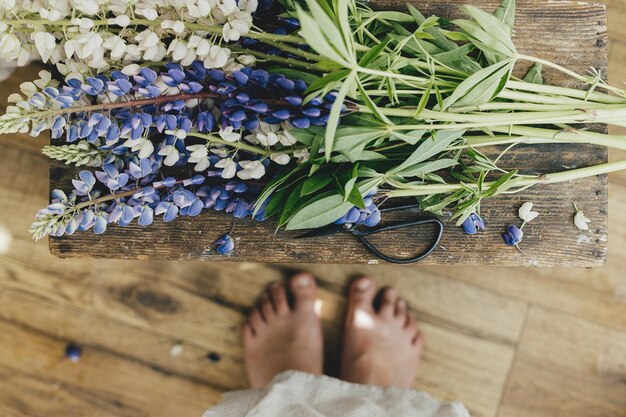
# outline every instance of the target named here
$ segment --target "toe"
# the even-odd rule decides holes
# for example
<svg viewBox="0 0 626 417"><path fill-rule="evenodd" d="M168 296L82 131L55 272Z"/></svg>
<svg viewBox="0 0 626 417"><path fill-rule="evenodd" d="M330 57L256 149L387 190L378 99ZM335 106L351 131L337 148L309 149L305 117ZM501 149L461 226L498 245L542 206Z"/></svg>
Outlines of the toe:
<svg viewBox="0 0 626 417"><path fill-rule="evenodd" d="M371 318L374 313L373 302L376 292L376 288L373 281L367 277L362 277L353 281L350 288L346 316L346 322L349 323L356 321L358 315L366 315Z"/></svg>
<svg viewBox="0 0 626 417"><path fill-rule="evenodd" d="M423 335L419 329L418 329L414 336L412 340L412 345L417 349L420 351L423 349L424 339Z"/></svg>
<svg viewBox="0 0 626 417"><path fill-rule="evenodd" d="M275 310L278 315L286 315L289 311L288 302L285 289L283 285L279 283L273 283L270 289L271 296Z"/></svg>
<svg viewBox="0 0 626 417"><path fill-rule="evenodd" d="M252 327L249 323L247 323L242 327L242 331L244 346L249 346L250 343L254 340L255 336L254 331Z"/></svg>
<svg viewBox="0 0 626 417"><path fill-rule="evenodd" d="M418 331L417 324L415 318L408 314L406 314L406 319L405 323L406 323L404 328L407 335L412 338Z"/></svg>
<svg viewBox="0 0 626 417"><path fill-rule="evenodd" d="M396 317L400 317L404 319L407 313L407 307L406 302L402 299L398 298L395 308L395 315Z"/></svg>
<svg viewBox="0 0 626 417"><path fill-rule="evenodd" d="M393 288L386 288L383 292L379 312L380 316L384 318L389 319L393 318L395 314L395 310L398 299L397 291Z"/></svg>
<svg viewBox="0 0 626 417"><path fill-rule="evenodd" d="M271 300L269 295L265 292L261 297L260 304L259 308L266 322L268 322L274 318L275 314L274 307Z"/></svg>
<svg viewBox="0 0 626 417"><path fill-rule="evenodd" d="M249 323L253 330L255 334L259 335L259 332L265 325L266 324L259 309L255 308L250 314L249 319Z"/></svg>
<svg viewBox="0 0 626 417"><path fill-rule="evenodd" d="M307 273L298 273L290 281L290 287L295 299L295 310L309 310L314 311L314 306L316 298L316 292L317 288L313 276Z"/></svg>

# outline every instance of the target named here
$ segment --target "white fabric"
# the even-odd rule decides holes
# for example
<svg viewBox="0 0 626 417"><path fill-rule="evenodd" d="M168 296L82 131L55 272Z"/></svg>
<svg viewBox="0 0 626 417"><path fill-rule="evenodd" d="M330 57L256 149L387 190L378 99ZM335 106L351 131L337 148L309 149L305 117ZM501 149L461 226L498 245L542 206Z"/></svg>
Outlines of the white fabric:
<svg viewBox="0 0 626 417"><path fill-rule="evenodd" d="M353 384L326 376L317 376L301 372L287 371L276 376L266 388L230 392L225 394L223 401L213 408L206 411L203 417L396 417L469 417L469 412L462 404L438 401L425 392L391 387L385 388L369 385Z"/></svg>

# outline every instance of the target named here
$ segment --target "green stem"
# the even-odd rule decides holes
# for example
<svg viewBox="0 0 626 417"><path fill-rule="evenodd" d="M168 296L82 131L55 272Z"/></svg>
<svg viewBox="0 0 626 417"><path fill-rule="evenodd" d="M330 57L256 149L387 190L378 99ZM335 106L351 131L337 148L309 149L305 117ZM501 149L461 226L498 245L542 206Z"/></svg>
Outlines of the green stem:
<svg viewBox="0 0 626 417"><path fill-rule="evenodd" d="M514 187L518 190L540 184L551 184L575 180L592 176L606 174L622 170L626 170L626 160L621 160L582 168L534 176L521 179ZM452 193L466 187L477 189L477 184L465 184L436 184L414 185L410 188L390 190L384 194L388 197L405 197ZM494 182L486 182L482 184L483 190L491 186Z"/></svg>
<svg viewBox="0 0 626 417"><path fill-rule="evenodd" d="M585 84L589 84L595 77L584 76L573 71L569 69L557 64L540 58L519 54L518 59L524 60L541 64L555 69L573 78L585 83ZM623 89L619 89L603 83L598 86L612 92L613 92L622 96L623 97L625 93Z"/></svg>
<svg viewBox="0 0 626 417"><path fill-rule="evenodd" d="M292 43L300 44L305 42L302 37L293 35L283 35L260 32L251 30L244 36L246 37L261 40ZM6 22L12 26L23 25L63 26L75 25L69 20L62 20L56 21L32 19L17 19ZM187 22L183 22L187 29L203 31L210 33L221 35L224 30L219 26L214 26ZM154 27L160 25L162 21L158 19L154 20L142 19L131 19L130 25L137 25ZM109 25L108 19L97 19L93 21L94 25Z"/></svg>
<svg viewBox="0 0 626 417"><path fill-rule="evenodd" d="M530 124L582 123L598 123L617 124L626 119L626 106L606 106L588 111L576 109L568 111L503 113L469 114L457 114L446 112L439 112L425 109L416 115L416 108L379 108L380 112L387 116L394 116L441 122L451 122L456 124L448 125L427 124L417 125L397 125L389 127L393 130L436 129L465 129L470 128ZM370 109L362 105L357 105L357 111L364 113L371 113Z"/></svg>
<svg viewBox="0 0 626 417"><path fill-rule="evenodd" d="M234 148L242 150L265 157L277 154L290 154L300 148L286 148L288 149L274 151L255 146L241 141L230 142L222 139L216 136L210 134L206 134L190 131L188 134L188 136L200 138L204 139L211 143L222 144Z"/></svg>
<svg viewBox="0 0 626 417"><path fill-rule="evenodd" d="M270 61L283 63L292 66L303 68L314 71L321 71L315 64L303 62L294 58L284 57L276 55L272 55L261 52L260 51L250 50L233 46L228 46L231 50L254 56Z"/></svg>
<svg viewBox="0 0 626 417"><path fill-rule="evenodd" d="M526 102L542 104L584 104L589 102L584 100L563 96L557 97L538 94L527 93L505 89L497 95L497 99L506 99L520 102Z"/></svg>
<svg viewBox="0 0 626 417"><path fill-rule="evenodd" d="M505 88L509 89L535 92L543 94L557 95L592 101L609 104L622 104L626 102L623 98L611 96L601 93L593 92L589 94L587 91L563 87L537 84L520 81L509 80L506 84Z"/></svg>

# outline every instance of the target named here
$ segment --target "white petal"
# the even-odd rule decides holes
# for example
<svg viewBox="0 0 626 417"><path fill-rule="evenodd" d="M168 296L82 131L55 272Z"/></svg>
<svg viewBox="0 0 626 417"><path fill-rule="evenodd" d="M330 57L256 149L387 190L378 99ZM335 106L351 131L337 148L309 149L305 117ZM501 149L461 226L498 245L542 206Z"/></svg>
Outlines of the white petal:
<svg viewBox="0 0 626 417"><path fill-rule="evenodd" d="M581 230L588 230L589 228L588 223L591 220L587 218L582 211L577 211L577 212L574 218L574 223L577 228Z"/></svg>
<svg viewBox="0 0 626 417"><path fill-rule="evenodd" d="M534 203L530 202L526 202L519 208L518 213L519 217L526 222L526 218L532 209Z"/></svg>

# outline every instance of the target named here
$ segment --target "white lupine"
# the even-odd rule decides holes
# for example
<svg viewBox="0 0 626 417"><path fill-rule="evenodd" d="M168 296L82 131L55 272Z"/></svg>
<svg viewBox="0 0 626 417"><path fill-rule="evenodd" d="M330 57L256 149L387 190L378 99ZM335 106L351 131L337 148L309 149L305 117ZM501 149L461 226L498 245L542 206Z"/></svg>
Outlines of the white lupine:
<svg viewBox="0 0 626 417"><path fill-rule="evenodd" d="M256 59L250 55L239 60L232 59L230 50L226 47L212 44L213 40L206 31L188 28L190 22L196 27L204 25L222 28L225 42L237 40L248 33L252 25L252 14L257 8L257 0L212 0L66 0L58 0L45 2L29 0L0 0L0 59L16 61L22 66L32 58L38 58L56 65L58 70L64 75L78 73L93 75L110 68L117 68L133 61L149 61L158 62L172 60L187 65L196 60L201 60L207 68L221 68L227 71L239 70L242 65L253 65ZM33 23L11 24L18 21L32 21ZM150 22L133 23L133 20L146 20ZM104 22L100 22L101 16L109 16ZM50 22L64 22L56 26ZM47 23L36 23L44 19Z"/></svg>
<svg viewBox="0 0 626 417"><path fill-rule="evenodd" d="M222 172L221 174L222 178L229 179L234 177L237 171L237 164L230 158L224 158L217 162L215 165L216 168L221 168Z"/></svg>
<svg viewBox="0 0 626 417"><path fill-rule="evenodd" d="M288 154L284 153L276 153L271 155L270 154L270 159L280 165L285 165L289 163L291 159Z"/></svg>
<svg viewBox="0 0 626 417"><path fill-rule="evenodd" d="M262 177L265 173L265 167L260 161L256 160L257 161L240 161L239 164L243 169L236 173L238 177L243 180L254 179L258 179Z"/></svg>
<svg viewBox="0 0 626 417"><path fill-rule="evenodd" d="M224 140L228 142L236 142L240 140L241 138L241 133L237 132L235 132L232 126L229 126L225 128L219 130L219 136Z"/></svg>
<svg viewBox="0 0 626 417"><path fill-rule="evenodd" d="M103 43L103 47L110 50L110 54L111 58L117 60L122 58L126 52L126 43L124 39L116 35L112 35L106 39Z"/></svg>
<svg viewBox="0 0 626 417"><path fill-rule="evenodd" d="M587 224L591 222L591 220L590 219L586 217L582 210L579 210L575 203L574 206L576 212L574 218L574 223L577 228L585 231L589 229L589 225Z"/></svg>
<svg viewBox="0 0 626 417"><path fill-rule="evenodd" d="M180 157L179 153L174 146L170 145L166 145L159 150L158 154L165 157L163 164L167 166L172 166L178 161Z"/></svg>
<svg viewBox="0 0 626 417"><path fill-rule="evenodd" d="M538 212L534 211L532 211L533 203L531 202L526 202L519 208L518 212L519 218L525 222L529 222L535 219L539 214Z"/></svg>
<svg viewBox="0 0 626 417"><path fill-rule="evenodd" d="M293 153L293 157L296 158L298 163L302 163L308 161L310 157L310 154L308 150L309 149L303 148L299 149L295 149Z"/></svg>
<svg viewBox="0 0 626 417"><path fill-rule="evenodd" d="M32 36L35 46L37 50L43 61L48 61L56 48L56 41L55 37L51 33L45 32L35 32Z"/></svg>
<svg viewBox="0 0 626 417"><path fill-rule="evenodd" d="M191 152L188 161L190 163L196 163L194 169L197 173L205 170L210 166L210 160L208 157L208 148L204 145L199 144L195 145L187 146L186 149Z"/></svg>

